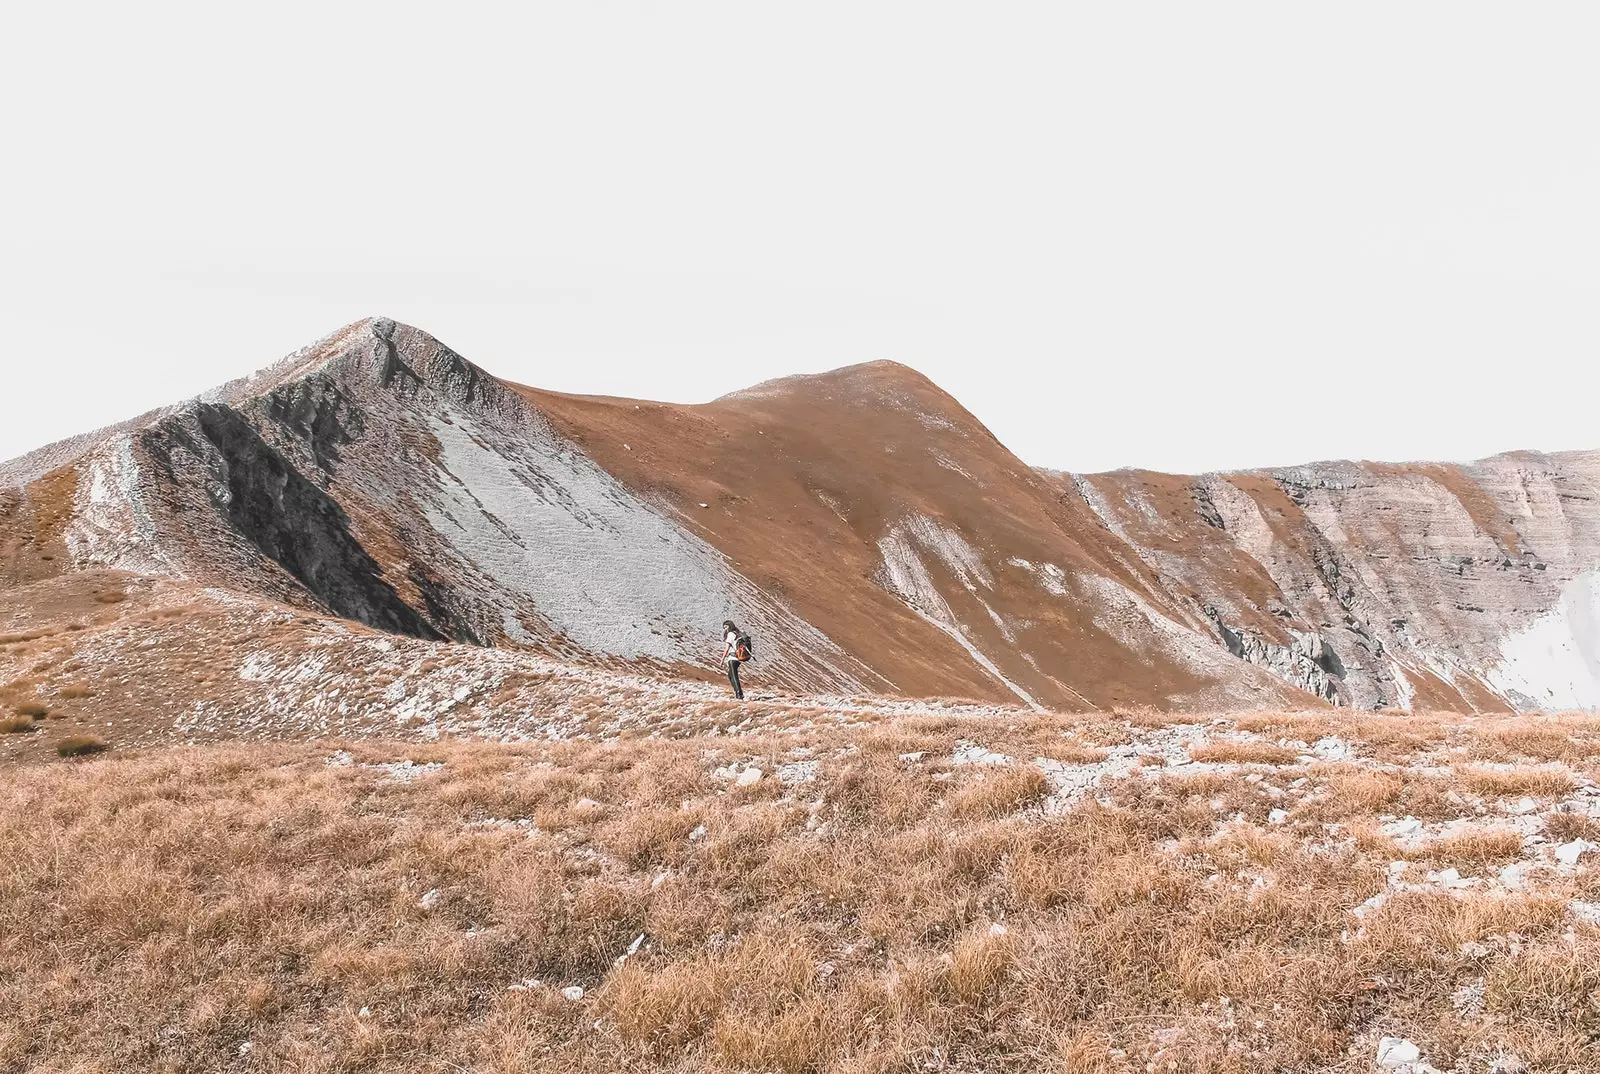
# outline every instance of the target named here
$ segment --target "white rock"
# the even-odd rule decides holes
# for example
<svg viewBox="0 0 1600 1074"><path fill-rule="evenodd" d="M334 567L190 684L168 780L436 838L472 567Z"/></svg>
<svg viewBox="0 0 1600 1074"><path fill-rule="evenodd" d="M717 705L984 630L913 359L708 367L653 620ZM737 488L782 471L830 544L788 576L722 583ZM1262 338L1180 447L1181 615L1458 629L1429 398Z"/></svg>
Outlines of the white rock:
<svg viewBox="0 0 1600 1074"><path fill-rule="evenodd" d="M440 902L441 895L438 889L431 889L422 896L416 905L421 909L427 911L433 910Z"/></svg>
<svg viewBox="0 0 1600 1074"><path fill-rule="evenodd" d="M1424 826L1421 821L1413 817L1407 817L1403 819L1391 822L1382 826L1383 833L1391 838L1408 838L1421 834Z"/></svg>
<svg viewBox="0 0 1600 1074"><path fill-rule="evenodd" d="M1427 873L1427 881L1447 889L1458 889L1473 886L1476 882L1475 880L1461 877L1458 870L1454 866L1443 870Z"/></svg>
<svg viewBox="0 0 1600 1074"><path fill-rule="evenodd" d="M253 1052L255 1045L251 1042L245 1042L240 1045L238 1053L241 1057L247 1057Z"/></svg>
<svg viewBox="0 0 1600 1074"><path fill-rule="evenodd" d="M1378 1042L1376 1061L1381 1068L1395 1069L1419 1062L1421 1057L1419 1048L1406 1038L1384 1037Z"/></svg>
<svg viewBox="0 0 1600 1074"><path fill-rule="evenodd" d="M1505 866L1500 870L1499 879L1503 887L1510 891L1520 892L1526 890L1527 884L1524 872L1527 867L1526 863L1516 862Z"/></svg>
<svg viewBox="0 0 1600 1074"><path fill-rule="evenodd" d="M585 992L583 988L574 985L566 987L561 990L561 996L569 1002L578 1002L584 998Z"/></svg>
<svg viewBox="0 0 1600 1074"><path fill-rule="evenodd" d="M1358 906L1350 910L1351 915L1359 919L1380 908L1389 900L1389 893L1385 891L1376 894Z"/></svg>
<svg viewBox="0 0 1600 1074"><path fill-rule="evenodd" d="M1555 851L1555 856L1560 863L1565 866L1575 866L1584 852L1600 849L1598 845L1580 838L1561 845Z"/></svg>
<svg viewBox="0 0 1600 1074"><path fill-rule="evenodd" d="M980 745L968 742L959 742L952 754L952 763L958 765L969 765L967 764L1006 766L1012 763L1012 759L1008 756L988 749Z"/></svg>
<svg viewBox="0 0 1600 1074"><path fill-rule="evenodd" d="M371 1008L363 1006L358 1013L358 1017L365 1019L372 1016Z"/></svg>
<svg viewBox="0 0 1600 1074"><path fill-rule="evenodd" d="M1288 821L1289 814L1287 810L1280 808L1275 808L1268 813L1268 823L1275 825L1279 825Z"/></svg>
<svg viewBox="0 0 1600 1074"><path fill-rule="evenodd" d="M734 782L735 787L749 787L759 782L764 776L763 770L757 767L749 767L741 772Z"/></svg>
<svg viewBox="0 0 1600 1074"><path fill-rule="evenodd" d="M814 781L819 767L819 762L812 760L791 762L780 766L776 773L778 779L786 786L792 786L802 783Z"/></svg>
<svg viewBox="0 0 1600 1074"><path fill-rule="evenodd" d="M992 938L998 938L1007 935L1008 929L1002 924L998 922L994 922L989 926L988 935Z"/></svg>
<svg viewBox="0 0 1600 1074"><path fill-rule="evenodd" d="M1350 759L1353 755L1353 751L1348 743L1338 737L1327 736L1320 739L1311 746L1311 752L1324 761L1341 761Z"/></svg>
<svg viewBox="0 0 1600 1074"><path fill-rule="evenodd" d="M1458 1013L1468 1016L1474 1016L1481 1013L1485 997L1485 981L1481 977L1465 984L1456 990L1452 997L1452 1005Z"/></svg>
<svg viewBox="0 0 1600 1074"><path fill-rule="evenodd" d="M1514 815L1523 815L1538 811L1539 803L1531 797L1523 797L1517 801L1503 807L1505 811Z"/></svg>
<svg viewBox="0 0 1600 1074"><path fill-rule="evenodd" d="M671 874L667 872L662 872L657 874L652 878L650 886L652 890L659 889L666 881Z"/></svg>
<svg viewBox="0 0 1600 1074"><path fill-rule="evenodd" d="M706 837L708 830L704 824L700 824L690 833L689 837L690 841L698 841Z"/></svg>

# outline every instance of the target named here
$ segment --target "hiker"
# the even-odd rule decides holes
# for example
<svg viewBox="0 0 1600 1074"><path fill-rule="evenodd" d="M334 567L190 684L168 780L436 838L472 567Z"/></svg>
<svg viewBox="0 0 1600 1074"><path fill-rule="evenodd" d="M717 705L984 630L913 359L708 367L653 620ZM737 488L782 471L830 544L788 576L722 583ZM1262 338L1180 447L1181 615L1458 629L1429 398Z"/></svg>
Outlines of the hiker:
<svg viewBox="0 0 1600 1074"><path fill-rule="evenodd" d="M738 628L732 620L726 620L723 625L723 635L725 647L724 656L728 677L736 699L743 700L744 696L739 671L741 663L750 659L750 640L748 635Z"/></svg>

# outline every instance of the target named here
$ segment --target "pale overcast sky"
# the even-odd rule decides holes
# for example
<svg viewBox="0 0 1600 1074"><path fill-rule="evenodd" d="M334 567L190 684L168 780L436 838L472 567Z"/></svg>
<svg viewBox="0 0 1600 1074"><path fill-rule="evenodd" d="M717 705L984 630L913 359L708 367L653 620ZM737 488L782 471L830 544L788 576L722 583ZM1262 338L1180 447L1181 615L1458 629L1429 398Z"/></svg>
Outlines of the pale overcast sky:
<svg viewBox="0 0 1600 1074"><path fill-rule="evenodd" d="M919 368L956 396L1027 462L1078 471L1135 465L1188 472L1341 457L1466 459L1513 448L1600 448L1600 62L1600 8L1592 4L796 3L341 4L14 4L1 43L0 458L183 397L264 365L351 320L382 313L425 328L495 374L552 389L698 401L771 377L888 357Z"/></svg>

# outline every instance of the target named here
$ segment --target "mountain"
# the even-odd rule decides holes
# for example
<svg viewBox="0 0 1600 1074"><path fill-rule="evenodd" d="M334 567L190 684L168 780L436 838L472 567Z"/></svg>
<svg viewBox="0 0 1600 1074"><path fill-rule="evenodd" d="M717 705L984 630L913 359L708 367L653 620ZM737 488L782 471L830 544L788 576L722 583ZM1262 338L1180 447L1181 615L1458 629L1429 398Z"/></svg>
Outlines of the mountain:
<svg viewBox="0 0 1600 1074"><path fill-rule="evenodd" d="M718 623L735 617L757 636L756 680L765 687L808 693L956 696L1066 709L1142 706L1194 710L1319 704L1479 709L1600 706L1600 454L1506 456L1469 466L1333 464L1255 473L1184 477L1137 472L1077 476L1034 469L1015 457L961 405L915 371L887 361L771 382L696 406L558 394L500 381L422 331L383 318L358 322L267 369L195 399L0 465L0 586L18 588L92 568L174 580L341 616L394 634L532 651L562 661L702 679L716 674Z"/></svg>

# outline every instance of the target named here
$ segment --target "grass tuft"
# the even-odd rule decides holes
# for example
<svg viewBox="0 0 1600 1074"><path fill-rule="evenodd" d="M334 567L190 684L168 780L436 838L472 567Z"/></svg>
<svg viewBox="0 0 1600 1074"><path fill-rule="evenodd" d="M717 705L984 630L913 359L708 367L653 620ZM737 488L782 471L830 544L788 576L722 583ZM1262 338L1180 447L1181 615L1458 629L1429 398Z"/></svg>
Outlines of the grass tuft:
<svg viewBox="0 0 1600 1074"><path fill-rule="evenodd" d="M63 757L79 757L110 750L110 744L104 739L92 734L78 734L65 737L56 745L57 753Z"/></svg>

